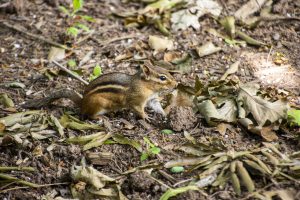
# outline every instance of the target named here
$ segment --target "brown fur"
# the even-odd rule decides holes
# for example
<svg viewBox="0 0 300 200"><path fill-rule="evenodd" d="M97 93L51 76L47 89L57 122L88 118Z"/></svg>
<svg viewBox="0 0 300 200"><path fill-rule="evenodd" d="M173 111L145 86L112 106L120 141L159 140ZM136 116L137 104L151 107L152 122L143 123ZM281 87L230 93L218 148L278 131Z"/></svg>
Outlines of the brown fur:
<svg viewBox="0 0 300 200"><path fill-rule="evenodd" d="M103 75L91 82L86 88L84 92L83 98L81 98L77 95L75 95L75 91L71 92L64 89L62 91L50 94L49 97L37 100L43 106L50 103L55 100L61 98L68 98L74 101L81 109L81 113L95 119L97 115L112 111L120 110L124 108L128 108L134 110L141 118L149 118L145 112L144 109L149 99L162 90L174 88L177 84L173 77L168 72L168 71L162 68L153 66L147 63L141 67L141 70L134 75L130 75L117 72ZM165 76L167 80L161 80L160 76ZM33 101L32 105L34 105Z"/></svg>

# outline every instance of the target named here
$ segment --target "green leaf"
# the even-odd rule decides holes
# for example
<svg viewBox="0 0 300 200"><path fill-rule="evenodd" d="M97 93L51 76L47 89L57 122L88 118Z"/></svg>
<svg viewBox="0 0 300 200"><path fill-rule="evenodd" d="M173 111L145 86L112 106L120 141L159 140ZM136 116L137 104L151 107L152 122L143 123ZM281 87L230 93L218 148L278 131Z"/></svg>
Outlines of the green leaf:
<svg viewBox="0 0 300 200"><path fill-rule="evenodd" d="M99 77L102 73L102 69L98 64L94 67L93 72L94 73L90 75L89 80L90 81L91 81Z"/></svg>
<svg viewBox="0 0 300 200"><path fill-rule="evenodd" d="M63 6L59 6L59 9L65 14L69 16L72 14L69 12L69 10L66 10L68 9Z"/></svg>
<svg viewBox="0 0 300 200"><path fill-rule="evenodd" d="M147 143L150 147L154 147L156 146L152 143L151 142L147 137L143 137L143 138L146 144Z"/></svg>
<svg viewBox="0 0 300 200"><path fill-rule="evenodd" d="M69 35L74 36L72 37L77 37L77 36L79 33L79 29L78 29L75 27L70 27L66 30L66 34Z"/></svg>
<svg viewBox="0 0 300 200"><path fill-rule="evenodd" d="M161 130L161 133L166 134L170 134L174 133L173 130L168 129L165 129Z"/></svg>
<svg viewBox="0 0 300 200"><path fill-rule="evenodd" d="M83 0L73 0L73 13L75 13L80 10L83 6Z"/></svg>
<svg viewBox="0 0 300 200"><path fill-rule="evenodd" d="M108 139L109 140L107 140L102 144L117 144L118 142Z"/></svg>
<svg viewBox="0 0 300 200"><path fill-rule="evenodd" d="M80 29L85 30L83 31L89 32L90 31L89 27L88 27L85 25L81 23L76 23L76 25L74 25Z"/></svg>
<svg viewBox="0 0 300 200"><path fill-rule="evenodd" d="M161 150L159 147L153 147L148 150L153 154L159 154Z"/></svg>
<svg viewBox="0 0 300 200"><path fill-rule="evenodd" d="M288 110L287 115L288 113L288 118L291 122L296 124L296 125L300 126L300 110L292 109L290 110Z"/></svg>
<svg viewBox="0 0 300 200"><path fill-rule="evenodd" d="M254 39L248 35L240 31L237 31L236 33L238 37L245 41L246 43L252 45L257 46L261 46L266 45L266 44L260 41Z"/></svg>
<svg viewBox="0 0 300 200"><path fill-rule="evenodd" d="M173 167L169 170L173 173L180 173L184 171L184 167L180 166L176 166L174 167Z"/></svg>
<svg viewBox="0 0 300 200"><path fill-rule="evenodd" d="M149 155L147 152L146 152L142 153L142 154L140 158L141 161L143 161L147 159L148 159Z"/></svg>
<svg viewBox="0 0 300 200"><path fill-rule="evenodd" d="M121 144L125 144L130 145L136 149L140 152L142 152L142 148L140 143L134 140L132 140L128 138L123 136L124 135L117 134L113 136L113 138L117 143Z"/></svg>
<svg viewBox="0 0 300 200"><path fill-rule="evenodd" d="M102 73L102 69L98 64L94 67L93 71L93 75L97 77L101 75Z"/></svg>
<svg viewBox="0 0 300 200"><path fill-rule="evenodd" d="M80 15L81 18L87 21L91 22L95 22L96 21L93 17L86 15Z"/></svg>
<svg viewBox="0 0 300 200"><path fill-rule="evenodd" d="M78 130L88 130L92 129L93 130L101 130L104 128L102 127L101 127L97 124L90 124L83 122L76 118L68 114L64 114L60 119L59 121L63 127Z"/></svg>
<svg viewBox="0 0 300 200"><path fill-rule="evenodd" d="M72 69L74 69L76 66L77 65L75 60L72 59L68 61L67 65Z"/></svg>
<svg viewBox="0 0 300 200"><path fill-rule="evenodd" d="M189 190L198 190L200 189L196 186L194 185L191 185L187 186L174 189L169 189L161 196L160 200L167 200L171 197L175 196L181 193L185 192Z"/></svg>

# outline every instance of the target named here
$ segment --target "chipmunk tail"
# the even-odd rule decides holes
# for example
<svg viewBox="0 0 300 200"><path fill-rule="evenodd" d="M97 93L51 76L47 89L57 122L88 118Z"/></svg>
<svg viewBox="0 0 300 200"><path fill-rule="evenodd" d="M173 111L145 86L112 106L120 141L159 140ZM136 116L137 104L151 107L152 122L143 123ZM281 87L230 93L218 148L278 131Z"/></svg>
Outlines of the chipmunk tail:
<svg viewBox="0 0 300 200"><path fill-rule="evenodd" d="M44 107L50 104L54 101L62 98L66 98L69 99L79 106L81 103L82 99L82 95L81 95L73 90L69 89L62 89L52 92L47 96L43 98L30 100L21 105L22 108L39 108Z"/></svg>

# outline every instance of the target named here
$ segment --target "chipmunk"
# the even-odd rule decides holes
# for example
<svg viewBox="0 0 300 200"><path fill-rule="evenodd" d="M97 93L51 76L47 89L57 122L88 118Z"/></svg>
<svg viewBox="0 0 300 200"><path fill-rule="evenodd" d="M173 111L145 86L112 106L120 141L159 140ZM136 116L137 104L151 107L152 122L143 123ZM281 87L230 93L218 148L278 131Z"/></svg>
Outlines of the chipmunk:
<svg viewBox="0 0 300 200"><path fill-rule="evenodd" d="M150 62L146 62L136 74L130 75L124 73L116 72L102 75L91 82L87 86L84 91L83 96L72 90L68 89L63 89L52 93L47 97L40 99L27 101L22 107L27 108L39 108L51 103L55 100L61 98L67 98L71 100L80 108L81 114L85 115L92 119L96 119L100 115L110 112L128 108L132 110L144 119L149 120L149 118L144 109L149 102L154 99L157 101L158 93L162 91L172 89L176 87L177 83L170 73L167 70L160 67L154 67Z"/></svg>

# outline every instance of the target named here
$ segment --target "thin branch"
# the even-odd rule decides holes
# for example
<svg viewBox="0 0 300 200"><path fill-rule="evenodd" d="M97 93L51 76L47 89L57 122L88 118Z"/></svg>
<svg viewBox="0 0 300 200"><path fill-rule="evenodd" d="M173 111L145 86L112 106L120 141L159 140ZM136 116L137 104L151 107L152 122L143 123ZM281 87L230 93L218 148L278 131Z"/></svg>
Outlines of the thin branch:
<svg viewBox="0 0 300 200"><path fill-rule="evenodd" d="M52 61L52 63L53 63L61 69L67 73L74 78L82 82L83 84L88 85L89 83L73 72L65 67L59 63L55 61Z"/></svg>
<svg viewBox="0 0 300 200"><path fill-rule="evenodd" d="M24 186L20 186L18 187L10 188L3 190L0 191L0 193L5 193L9 191L24 189L32 188L33 187ZM40 185L36 188L38 188L46 187L51 186L64 185L71 184L68 182L64 182L62 183L58 183L48 184Z"/></svg>
<svg viewBox="0 0 300 200"><path fill-rule="evenodd" d="M4 22L1 23L8 28L9 28L24 34L32 38L40 40L46 43L50 44L54 46L68 50L70 50L67 46L60 44L42 36L27 32L23 26L22 28L19 24L18 26L10 24L9 23L4 21Z"/></svg>
<svg viewBox="0 0 300 200"><path fill-rule="evenodd" d="M103 42L102 42L99 40L95 38L91 37L91 39L98 43L100 45L105 47L106 46L111 43L122 40L134 38L139 36L135 34L130 34L132 35L127 35L113 38L107 41Z"/></svg>

